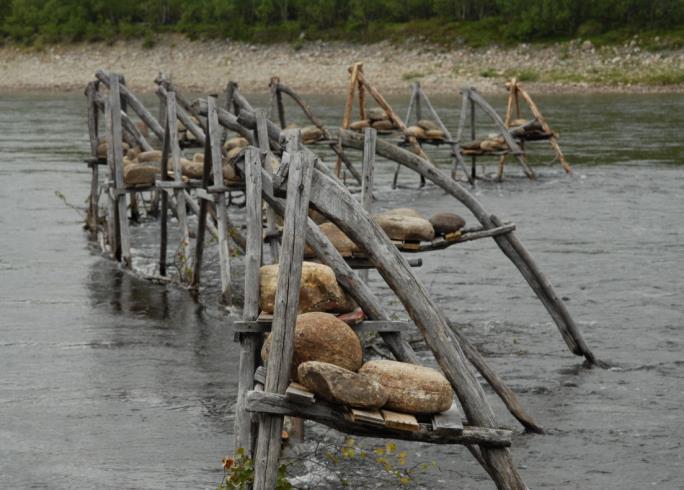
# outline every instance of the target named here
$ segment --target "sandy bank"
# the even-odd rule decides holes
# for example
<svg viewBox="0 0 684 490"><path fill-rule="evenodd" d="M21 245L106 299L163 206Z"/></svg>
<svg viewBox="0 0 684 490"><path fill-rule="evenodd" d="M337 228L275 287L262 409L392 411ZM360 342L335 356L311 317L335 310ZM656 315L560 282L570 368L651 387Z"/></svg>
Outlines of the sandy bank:
<svg viewBox="0 0 684 490"><path fill-rule="evenodd" d="M420 80L430 93L453 93L463 84L473 84L483 93L503 92L503 79L515 73L522 73L527 85L536 92L575 92L582 91L637 92L684 91L684 51L664 53L647 53L632 45L598 48L578 42L546 47L523 45L510 49L492 48L475 50L468 48L449 50L432 46L395 46L385 43L370 45L310 42L297 51L290 45L253 45L229 41L191 41L177 35L160 36L154 48L143 49L140 41L49 46L41 49L6 46L0 47L0 90L48 90L57 91L80 90L99 67L124 73L130 86L137 90L149 91L154 88L153 80L159 71L169 74L182 86L200 91L219 91L231 78L237 81L245 92L265 91L270 76L276 75L289 85L304 93L344 93L347 81L346 67L356 61L363 61L367 77L385 93L405 93L413 80Z"/></svg>

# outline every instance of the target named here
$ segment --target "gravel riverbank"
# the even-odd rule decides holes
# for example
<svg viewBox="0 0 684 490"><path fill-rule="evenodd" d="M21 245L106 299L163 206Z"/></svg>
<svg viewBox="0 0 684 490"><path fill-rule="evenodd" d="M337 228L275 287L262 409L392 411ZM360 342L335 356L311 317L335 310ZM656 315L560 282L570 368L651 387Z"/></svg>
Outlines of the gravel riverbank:
<svg viewBox="0 0 684 490"><path fill-rule="evenodd" d="M46 46L42 48L7 45L0 47L0 91L33 90L65 91L80 90L99 67L124 73L129 85L136 90L151 91L154 87L152 82L159 71L171 75L181 86L202 91L219 91L230 78L237 81L245 92L265 91L270 77L276 75L297 90L306 93L343 93L347 83L346 67L356 61L363 61L367 77L382 91L388 93L405 93L413 80L420 80L430 93L453 93L461 85L472 84L484 93L503 92L503 80L516 74L535 92L572 92L585 91L618 92L684 92L684 50L649 52L640 48L638 38L619 46L594 47L590 42L578 40L567 43L544 46L522 44L514 48L450 49L408 42L401 46L382 43L367 45L344 43L306 42L299 49L287 44L259 45L220 40L192 41L180 35L158 36L154 46L144 49L141 41L118 41L113 44L99 43Z"/></svg>

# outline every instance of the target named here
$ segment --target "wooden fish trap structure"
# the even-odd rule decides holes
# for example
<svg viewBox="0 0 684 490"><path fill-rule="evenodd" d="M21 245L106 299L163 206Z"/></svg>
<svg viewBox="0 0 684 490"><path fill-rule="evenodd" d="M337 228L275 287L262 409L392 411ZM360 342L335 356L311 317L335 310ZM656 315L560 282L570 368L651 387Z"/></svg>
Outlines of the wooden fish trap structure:
<svg viewBox="0 0 684 490"><path fill-rule="evenodd" d="M230 295L230 260L227 240L243 245L245 266L245 295L241 321L235 323L235 339L241 344L235 424L235 448L244 447L255 460L255 489L274 488L280 453L283 415L309 419L350 434L444 444L464 444L500 489L525 489L525 485L510 454L511 431L499 427L485 395L470 366L477 370L502 400L510 412L528 430L542 433L542 429L524 410L512 390L506 386L454 323L448 321L399 249L371 217L372 172L363 169L361 201L354 197L330 168L312 151L303 144L299 130L284 130L267 118L266 111L254 109L231 81L224 110L213 96L187 103L172 84L160 83L157 92L163 103L164 123L160 124L125 85L119 75L98 71L96 80L87 86L89 132L93 157L87 161L93 170L88 224L106 250L127 268L132 267L127 198L147 192L151 210L159 194L160 218L160 275L166 264L168 214L175 215L181 230L179 252L191 265L181 279L197 290L199 285L204 240L207 229L218 238L223 295ZM417 355L401 333L414 326L419 330L459 400L448 413L428 419L362 413L319 399L289 383L305 242L314 252L319 261L332 269L341 288L362 308L365 318L355 330L377 332L397 361L418 364ZM471 239L491 237L517 268L546 307L571 352L586 359L588 365L598 364L561 299L514 233L514 228L487 211L467 190L420 155L378 138L371 127L362 134L345 128L334 130L316 125L326 132L323 142L344 155L344 148L363 151L364 169L372 169L376 154L409 168L452 195L480 221L480 228L468 231ZM361 248L364 265L375 268L407 310L410 321L394 321L354 267L360 266L342 255L308 215L311 209L324 215ZM158 175L143 186L126 184L124 173L136 168L124 164L123 141L150 152L154 150L127 112L134 111L160 142L161 160ZM264 245L270 248L272 261L279 264L273 318L260 317L259 272L264 261ZM178 138L179 119L204 147L201 179L185 178ZM246 237L237 240L231 231L225 195L236 188L245 193ZM233 161L240 181L227 186L222 171L225 150L221 144L228 130L248 141ZM267 371L258 367L258 354L264 333L272 332ZM98 157L99 117L104 113L106 157ZM198 216L194 253L186 215L190 210ZM108 210L102 227L97 200L104 191ZM99 166L106 166L107 178L100 186ZM276 108L283 85L272 90ZM282 233L275 229L276 215L283 218ZM439 244L428 244L423 251L445 248Z"/></svg>

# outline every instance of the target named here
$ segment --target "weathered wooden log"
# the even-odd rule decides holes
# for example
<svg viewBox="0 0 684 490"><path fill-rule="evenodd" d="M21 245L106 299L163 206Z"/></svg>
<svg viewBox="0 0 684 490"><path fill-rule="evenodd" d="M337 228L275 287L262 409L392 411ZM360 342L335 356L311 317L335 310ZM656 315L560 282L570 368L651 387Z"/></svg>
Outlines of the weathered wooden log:
<svg viewBox="0 0 684 490"><path fill-rule="evenodd" d="M112 158L113 180L115 184L114 189L117 193L115 197L118 216L118 232L121 250L121 255L120 259L124 267L129 269L132 267L130 245L130 238L128 224L126 198L126 194L117 192L125 188L123 172L123 158L121 112L121 98L119 76L113 75L110 84L109 100L111 123L111 130L108 134L108 148L112 148Z"/></svg>
<svg viewBox="0 0 684 490"><path fill-rule="evenodd" d="M160 249L159 270L160 276L166 276L167 253L168 227L168 212L169 196L165 189L162 189L160 198L161 202L160 229ZM168 122L168 105L164 102L164 107L167 111L165 116L164 135L162 139L161 176L160 177L162 182L169 181L168 163L170 154L171 136L170 130Z"/></svg>
<svg viewBox="0 0 684 490"><path fill-rule="evenodd" d="M265 113L261 110L256 112L257 123L256 132L260 150L267 156L263 161L263 166L269 175L273 176L273 169L270 162L270 150L267 126L267 119ZM271 255L272 264L279 262L279 244L277 236L276 220L274 212L269 206L266 211L267 229L269 235L268 243Z"/></svg>
<svg viewBox="0 0 684 490"><path fill-rule="evenodd" d="M176 202L176 211L181 232L181 242L179 247L180 265L179 276L182 282L189 280L190 252L190 236L187 222L186 201L185 195L182 189L178 188L174 190ZM169 145L173 169L174 181L177 183L182 183L181 153L178 141L177 132L177 107L175 99L175 93L168 91L166 95L168 112L167 117L167 121L170 136Z"/></svg>
<svg viewBox="0 0 684 490"><path fill-rule="evenodd" d="M285 211L283 237L272 332L265 387L266 392L283 394L289 384L294 342L293 338L298 307L305 234L310 191L312 186L313 157L301 152L296 152L291 158L288 177L288 197ZM281 445L282 417L263 415L260 419L255 461L255 470L254 489L265 490L274 488L278 468Z"/></svg>
<svg viewBox="0 0 684 490"><path fill-rule="evenodd" d="M246 209L246 219L248 224L245 254L245 284L243 312L242 316L244 321L255 321L259 313L259 271L262 261L262 183L261 179L262 171L261 158L258 150L252 147L247 150L245 161ZM246 394L252 388L255 369L257 363L260 337L255 333L243 333L239 335L240 347L240 353L238 379L238 393L236 405L235 426L235 448L243 448L254 458L254 451L252 433L256 428L246 410Z"/></svg>
<svg viewBox="0 0 684 490"><path fill-rule="evenodd" d="M95 99L97 92L97 82L93 81L88 83L85 93L87 98L88 130L92 157L97 159L98 131L98 118L99 114ZM99 178L99 165L95 164L91 166L91 186L90 190L88 211L86 219L86 225L90 232L90 236L92 240L96 240L99 220L98 214L99 214L98 200L99 194L98 190Z"/></svg>
<svg viewBox="0 0 684 490"><path fill-rule="evenodd" d="M393 429L385 427L379 428L351 421L345 407L320 400L311 405L298 404L288 400L285 395L254 391L250 391L247 396L247 409L254 412L284 415L300 415L345 433L365 437L373 437L440 444L461 444L466 445L475 444L492 448L505 448L511 445L511 431L503 429L465 426L462 431L438 432L422 427L417 431L409 431Z"/></svg>
<svg viewBox="0 0 684 490"><path fill-rule="evenodd" d="M373 179L375 160L375 148L377 136L377 131L371 127L364 129L364 145L363 154L362 177L361 200L364 209L370 214L372 211L372 205ZM361 273L361 277L366 283L368 280L368 271L364 269Z"/></svg>

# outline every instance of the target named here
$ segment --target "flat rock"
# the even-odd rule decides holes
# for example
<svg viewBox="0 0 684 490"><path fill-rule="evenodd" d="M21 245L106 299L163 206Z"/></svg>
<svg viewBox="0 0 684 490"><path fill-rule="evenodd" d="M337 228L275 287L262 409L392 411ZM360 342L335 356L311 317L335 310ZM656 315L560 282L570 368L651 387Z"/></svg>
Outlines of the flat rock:
<svg viewBox="0 0 684 490"><path fill-rule="evenodd" d="M420 414L438 413L450 409L454 394L449 382L441 373L434 369L418 365L388 360L373 360L365 363L359 370L359 374L364 374L378 381L387 391L388 399L385 408L403 413Z"/></svg>
<svg viewBox="0 0 684 490"><path fill-rule="evenodd" d="M340 253L344 257L350 257L354 254L360 252L359 247L341 230L334 224L330 222L319 224L319 228L321 232L326 235L333 245ZM308 245L305 248L304 255L307 259L316 255Z"/></svg>
<svg viewBox="0 0 684 490"><path fill-rule="evenodd" d="M308 361L299 365L297 370L299 382L320 397L326 400L357 408L368 409L378 409L386 404L388 397L386 390L375 380L368 376L351 371L329 363L317 361Z"/></svg>
<svg viewBox="0 0 684 490"><path fill-rule="evenodd" d="M465 220L457 214L445 212L441 212L433 215L429 220L433 227L435 234L439 236L447 235L447 234L455 232L461 229L465 226Z"/></svg>
<svg viewBox="0 0 684 490"><path fill-rule="evenodd" d="M352 371L357 371L363 363L363 355L360 341L357 335L348 325L331 314L318 312L300 314L297 318L294 336L294 348L290 375L293 379L298 380L298 368L300 364L310 361L318 361L331 364ZM270 333L263 345L261 352L262 362L267 363L271 345L271 337Z"/></svg>
<svg viewBox="0 0 684 490"><path fill-rule="evenodd" d="M325 265L304 261L302 267L302 275L299 299L299 313L303 313L315 311L330 312L346 312L354 310L356 306L346 295L338 283L332 269ZM277 282L278 264L261 266L260 273L260 309L268 314L273 312Z"/></svg>
<svg viewBox="0 0 684 490"><path fill-rule="evenodd" d="M430 241L434 239L435 233L432 226L429 221L419 216L411 215L409 213L403 214L398 210L393 210L373 216L373 220L383 229L390 239L401 241ZM415 210L409 210L416 214Z"/></svg>

